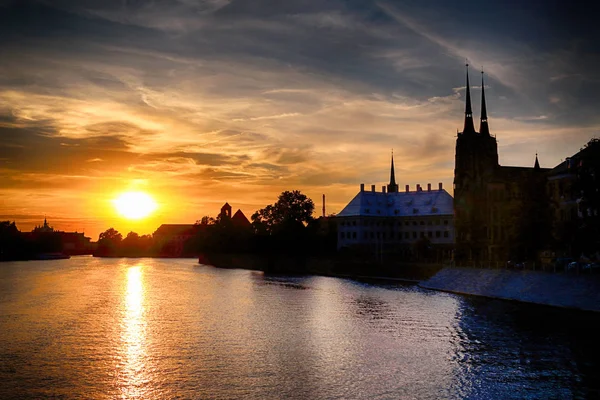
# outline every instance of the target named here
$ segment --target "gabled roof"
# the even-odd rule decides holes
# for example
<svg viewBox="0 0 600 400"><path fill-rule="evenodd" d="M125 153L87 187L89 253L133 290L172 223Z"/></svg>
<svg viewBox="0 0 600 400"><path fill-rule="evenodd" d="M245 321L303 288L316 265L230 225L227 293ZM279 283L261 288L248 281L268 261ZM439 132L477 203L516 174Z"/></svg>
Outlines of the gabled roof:
<svg viewBox="0 0 600 400"><path fill-rule="evenodd" d="M453 215L453 199L451 195L444 190L433 190L431 191L421 191L390 193L367 191L360 191L338 215L338 217L355 216L393 217L410 216Z"/></svg>
<svg viewBox="0 0 600 400"><path fill-rule="evenodd" d="M244 214L239 208L232 217L232 220L236 222L237 223L244 225L250 225L250 222Z"/></svg>

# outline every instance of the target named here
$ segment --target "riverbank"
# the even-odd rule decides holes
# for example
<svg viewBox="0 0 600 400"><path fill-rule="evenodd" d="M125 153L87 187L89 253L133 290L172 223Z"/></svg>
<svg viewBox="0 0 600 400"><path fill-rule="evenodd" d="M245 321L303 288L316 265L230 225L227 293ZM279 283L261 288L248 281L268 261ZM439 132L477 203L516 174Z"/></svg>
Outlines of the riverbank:
<svg viewBox="0 0 600 400"><path fill-rule="evenodd" d="M393 280L416 283L430 278L443 268L439 264L411 263L396 261L391 261L383 263L342 259L335 257L296 257L280 255L230 254L212 254L200 257L199 263L220 268L234 268L258 270L274 274L302 274L317 275L355 279L368 279Z"/></svg>
<svg viewBox="0 0 600 400"><path fill-rule="evenodd" d="M589 311L600 312L600 276L584 274L549 273L530 271L521 271L465 268L445 268L432 277L419 283L420 287L427 289L454 293L464 295L472 295L507 300Z"/></svg>

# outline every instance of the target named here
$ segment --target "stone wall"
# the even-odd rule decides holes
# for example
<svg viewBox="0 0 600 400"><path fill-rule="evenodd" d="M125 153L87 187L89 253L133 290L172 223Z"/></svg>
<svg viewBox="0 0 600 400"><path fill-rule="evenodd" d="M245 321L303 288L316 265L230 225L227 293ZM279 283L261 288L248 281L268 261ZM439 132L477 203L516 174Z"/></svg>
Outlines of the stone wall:
<svg viewBox="0 0 600 400"><path fill-rule="evenodd" d="M587 274L549 273L530 271L520 271L466 268L445 268L429 279L418 284L423 288L463 294L481 296L576 309L600 312L600 276Z"/></svg>

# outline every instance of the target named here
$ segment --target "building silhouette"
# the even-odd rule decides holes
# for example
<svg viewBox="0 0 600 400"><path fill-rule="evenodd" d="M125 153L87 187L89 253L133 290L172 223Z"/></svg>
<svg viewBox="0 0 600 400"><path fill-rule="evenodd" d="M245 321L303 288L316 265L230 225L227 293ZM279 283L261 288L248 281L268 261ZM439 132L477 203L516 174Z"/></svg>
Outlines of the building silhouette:
<svg viewBox="0 0 600 400"><path fill-rule="evenodd" d="M364 184L360 184L360 191L336 217L338 235L337 248L352 248L361 249L372 255L394 255L407 259L415 256L415 243L422 242L431 245L438 258L449 256L454 242L454 230L453 199L440 182L437 189L432 189L431 184L425 189L419 185L411 191L409 185L405 185L405 190L400 192L396 183L394 163L392 154L390 173L390 182L378 193L373 184L370 191L365 190Z"/></svg>

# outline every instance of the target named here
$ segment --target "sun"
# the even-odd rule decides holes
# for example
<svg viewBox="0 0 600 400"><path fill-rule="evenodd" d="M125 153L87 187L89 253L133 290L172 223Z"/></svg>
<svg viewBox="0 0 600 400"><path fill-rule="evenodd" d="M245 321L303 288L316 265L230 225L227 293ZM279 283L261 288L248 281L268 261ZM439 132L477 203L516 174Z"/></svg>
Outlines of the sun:
<svg viewBox="0 0 600 400"><path fill-rule="evenodd" d="M151 196L143 192L127 192L122 194L112 202L119 214L128 219L140 219L149 215L156 210L158 206Z"/></svg>

